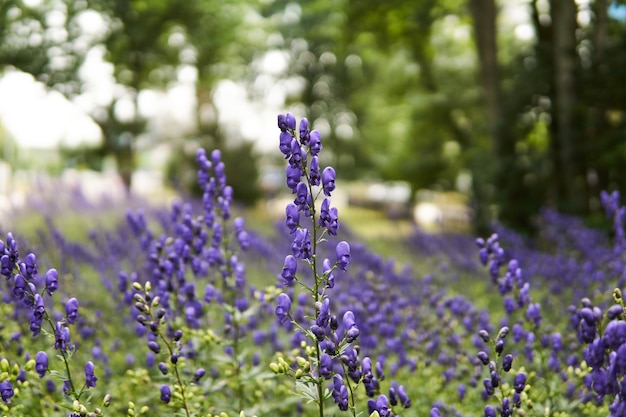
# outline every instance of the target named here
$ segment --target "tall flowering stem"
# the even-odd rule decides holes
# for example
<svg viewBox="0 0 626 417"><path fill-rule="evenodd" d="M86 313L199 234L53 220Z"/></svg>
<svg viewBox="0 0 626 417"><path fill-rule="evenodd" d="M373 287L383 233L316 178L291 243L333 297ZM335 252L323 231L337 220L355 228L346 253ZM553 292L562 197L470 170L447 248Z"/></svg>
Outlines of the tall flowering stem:
<svg viewBox="0 0 626 417"><path fill-rule="evenodd" d="M275 313L280 323L289 331L294 330L292 344L305 355L294 358L291 365L282 356L269 366L276 374L285 374L294 378L297 392L305 401L317 403L320 417L325 415L325 401L331 397L341 411L350 411L353 416L357 415L355 396L357 386L363 383L369 396L374 396L377 392L371 369L371 359L359 357L355 343L360 334L354 313L346 310L340 321L332 312L331 299L327 291L334 287L336 273L347 270L350 263L350 244L342 240L334 246L334 257L319 259L321 253L320 246L330 236L336 236L339 226L337 208L331 206L330 198L335 188L336 171L330 166L320 169L319 154L322 149L321 136L318 130L309 130L307 119L302 119L297 130L295 117L290 113L278 115L278 126L280 130L279 147L288 163L286 167L286 184L295 198L285 208L285 224L293 239L280 277L282 285L288 289L278 296ZM388 416L391 410L387 399L384 395L368 403L370 414L375 411ZM313 278L308 277L307 271L297 271L300 264L306 264ZM313 300L313 314L307 313L307 300ZM292 296L297 296L298 305L292 313ZM305 293L297 294L294 287L303 289ZM321 200L318 211L317 204Z"/></svg>
<svg viewBox="0 0 626 417"><path fill-rule="evenodd" d="M42 333L54 340L54 347L63 363L63 371L58 371L50 368L48 354L44 351L37 352L34 360L29 361L25 368L34 368L39 378L43 378L47 373L60 377L63 381L63 387L66 398L73 402L63 407L82 413L87 414L87 408L80 401L86 390L96 386L95 365L89 360L85 366L85 383L79 390L71 371L70 361L76 348L71 342L69 326L77 323L79 306L78 299L71 297L64 304L65 315L51 314L51 306L46 306L44 297L52 299L53 295L59 288L59 276L57 270L53 268L49 269L43 277L38 275L38 268L36 256L32 253L22 258L19 253L17 242L11 233L7 234L6 242L0 240L0 274L6 278L7 291L10 298L3 298L6 302L11 301L15 306L17 318L20 311L27 311L30 316L29 330L35 338ZM6 374L2 373L2 400L8 404L14 395L13 382L5 378ZM8 361L4 358L1 368L8 368ZM102 415L101 410L97 409L94 415ZM49 328L48 332L44 327L44 322ZM57 317L56 323L52 320Z"/></svg>

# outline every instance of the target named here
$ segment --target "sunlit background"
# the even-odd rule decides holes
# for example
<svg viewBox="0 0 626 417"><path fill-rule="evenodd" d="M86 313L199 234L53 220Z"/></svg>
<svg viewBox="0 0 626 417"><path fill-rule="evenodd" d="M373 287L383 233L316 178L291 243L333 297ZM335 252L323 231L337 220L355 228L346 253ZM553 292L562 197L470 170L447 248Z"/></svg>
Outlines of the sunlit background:
<svg viewBox="0 0 626 417"><path fill-rule="evenodd" d="M193 154L198 147L222 149L232 170L229 176L243 204L257 204L281 198L283 165L277 147L276 113L290 111L299 118L306 117L321 131L328 157L345 183L344 203L376 208L391 217L411 218L430 230L481 225L495 217L518 228L532 228L534 215L545 205L592 218L599 210L597 195L601 189L625 189L626 147L622 74L626 57L626 5L606 0L447 0L401 1L386 3L317 0L294 2L275 0L254 1L172 0L133 1L5 0L0 8L0 187L2 209L18 207L41 177L58 178L67 185L79 187L92 198L125 198L126 191L159 199L173 190L191 191L193 180Z"/></svg>

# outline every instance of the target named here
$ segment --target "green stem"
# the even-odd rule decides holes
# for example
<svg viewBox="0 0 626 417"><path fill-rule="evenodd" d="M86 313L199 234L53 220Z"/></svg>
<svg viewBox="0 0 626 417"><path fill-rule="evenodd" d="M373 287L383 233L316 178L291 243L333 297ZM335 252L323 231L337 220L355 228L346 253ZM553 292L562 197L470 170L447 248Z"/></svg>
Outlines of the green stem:
<svg viewBox="0 0 626 417"><path fill-rule="evenodd" d="M187 417L191 416L187 402L187 399L185 393L185 387L181 378L178 368L177 363L173 363L174 369L174 373L179 387L180 387L183 405L184 410ZM163 342L166 346L170 355L170 359L174 354L174 350L171 345L159 329L158 334L159 337Z"/></svg>

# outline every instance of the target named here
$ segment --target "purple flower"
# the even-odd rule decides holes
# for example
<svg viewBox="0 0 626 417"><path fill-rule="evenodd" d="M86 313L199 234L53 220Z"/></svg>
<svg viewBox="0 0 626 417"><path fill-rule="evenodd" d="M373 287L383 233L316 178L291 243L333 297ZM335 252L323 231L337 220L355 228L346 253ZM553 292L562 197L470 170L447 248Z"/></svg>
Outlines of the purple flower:
<svg viewBox="0 0 626 417"><path fill-rule="evenodd" d="M200 368L196 370L194 374L193 381L196 383L198 383L202 377L206 374L206 370L204 368Z"/></svg>
<svg viewBox="0 0 626 417"><path fill-rule="evenodd" d="M293 203L289 203L286 207L286 225L290 233L291 234L295 233L299 225L300 217L300 212L297 206Z"/></svg>
<svg viewBox="0 0 626 417"><path fill-rule="evenodd" d="M334 282L335 278L332 272L332 267L329 259L325 258L322 265L323 269L323 273L325 274L326 287L329 288L334 288Z"/></svg>
<svg viewBox="0 0 626 417"><path fill-rule="evenodd" d="M296 230L294 240L292 243L291 247L293 255L294 256L299 259L311 259L312 255L311 250L311 243L309 234L307 229L300 228Z"/></svg>
<svg viewBox="0 0 626 417"><path fill-rule="evenodd" d="M294 194L302 176L302 171L300 167L289 165L287 165L286 170L286 183L287 187L291 189Z"/></svg>
<svg viewBox="0 0 626 417"><path fill-rule="evenodd" d="M157 354L160 353L160 348L159 344L156 341L152 340L148 342L148 348L153 352Z"/></svg>
<svg viewBox="0 0 626 417"><path fill-rule="evenodd" d="M300 146L297 140L292 139L291 144L291 155L288 162L292 166L297 167L301 169L303 165L303 159L305 159L306 154Z"/></svg>
<svg viewBox="0 0 626 417"><path fill-rule="evenodd" d="M334 207L330 208L330 200L327 198L325 198L322 203L320 210L319 225L323 227L327 228L330 235L336 236L338 227L338 218L337 209Z"/></svg>
<svg viewBox="0 0 626 417"><path fill-rule="evenodd" d="M71 298L66 302L65 307L66 311L67 321L70 324L74 324L78 316L78 300L75 298Z"/></svg>
<svg viewBox="0 0 626 417"><path fill-rule="evenodd" d="M533 304L529 304L526 314L526 318L531 321L532 321L535 327L539 327L539 326L541 322L541 316L540 305L537 303Z"/></svg>
<svg viewBox="0 0 626 417"><path fill-rule="evenodd" d="M309 126L308 121L305 117L300 120L299 129L300 141L302 145L306 146L309 144L310 138Z"/></svg>
<svg viewBox="0 0 626 417"><path fill-rule="evenodd" d="M348 343L350 343L357 339L360 333L355 321L355 317L353 311L348 310L344 314L342 319L344 330L346 333L346 339Z"/></svg>
<svg viewBox="0 0 626 417"><path fill-rule="evenodd" d="M502 367L505 372L507 372L511 369L513 360L513 355L509 354L507 354L503 359L502 363Z"/></svg>
<svg viewBox="0 0 626 417"><path fill-rule="evenodd" d="M56 269L52 268L47 271L45 275L45 288L47 293L51 296L58 288L58 273Z"/></svg>
<svg viewBox="0 0 626 417"><path fill-rule="evenodd" d="M336 173L333 167L326 167L322 172L322 177L321 177L324 194L327 196L330 196L332 191L334 191L336 187L335 184Z"/></svg>
<svg viewBox="0 0 626 417"><path fill-rule="evenodd" d="M368 400L368 411L370 415L375 411L377 411L380 417L391 417L391 410L389 406L389 402L388 398L384 395L379 395L376 400Z"/></svg>
<svg viewBox="0 0 626 417"><path fill-rule="evenodd" d="M295 116L291 113L289 112L285 114L279 114L278 117L278 127L282 130L280 131L290 130L294 130L296 126Z"/></svg>
<svg viewBox="0 0 626 417"><path fill-rule="evenodd" d="M160 396L161 401L165 403L169 403L171 399L171 390L169 386L165 384L161 386L160 391L161 395Z"/></svg>
<svg viewBox="0 0 626 417"><path fill-rule="evenodd" d="M23 275L17 273L14 277L14 285L12 291L15 298L15 299L19 300L23 299L28 287L27 283Z"/></svg>
<svg viewBox="0 0 626 417"><path fill-rule="evenodd" d="M70 331L68 327L64 327L61 322L57 322L55 328L55 343L54 347L58 350L65 351L68 349L70 340Z"/></svg>
<svg viewBox="0 0 626 417"><path fill-rule="evenodd" d="M85 370L86 382L86 387L90 388L91 387L95 387L98 378L95 375L94 370L95 372L95 367L92 361L88 361L85 365L84 372Z"/></svg>
<svg viewBox="0 0 626 417"><path fill-rule="evenodd" d="M40 378L44 378L43 377L47 371L49 362L47 353L43 351L40 351L36 354L35 359L36 363L35 364L35 369Z"/></svg>
<svg viewBox="0 0 626 417"><path fill-rule="evenodd" d="M10 403L10 399L14 396L14 390L13 390L11 382L6 380L1 382L0 383L0 395L2 399L5 403Z"/></svg>
<svg viewBox="0 0 626 417"><path fill-rule="evenodd" d="M348 406L348 392L342 379L340 375L335 375L333 380L332 391L332 396L335 402L338 406L341 411L347 411L349 407Z"/></svg>
<svg viewBox="0 0 626 417"><path fill-rule="evenodd" d="M626 322L619 320L613 320L608 323L606 327L604 332L603 339L604 343L611 349L615 351L622 345L626 343Z"/></svg>
<svg viewBox="0 0 626 417"><path fill-rule="evenodd" d="M525 373L524 372L520 372L515 376L514 381L514 388L516 392L521 393L524 389L526 382L527 377Z"/></svg>
<svg viewBox="0 0 626 417"><path fill-rule="evenodd" d="M308 185L304 182L299 182L296 188L296 197L294 203L300 211L308 212L308 208L311 202L309 194Z"/></svg>
<svg viewBox="0 0 626 417"><path fill-rule="evenodd" d="M317 156L322 149L321 139L321 135L319 131L318 130L315 130L311 131L309 136L310 138L309 142L309 146L310 152L312 156Z"/></svg>
<svg viewBox="0 0 626 417"><path fill-rule="evenodd" d="M281 293L277 299L277 305L275 311L276 316L281 324L289 320L289 316L291 307L291 300L289 296L285 293Z"/></svg>
<svg viewBox="0 0 626 417"><path fill-rule="evenodd" d="M282 271L281 276L285 281L286 285L290 286L294 284L295 280L295 276L297 271L297 262L296 258L292 255L287 255L285 258L284 266Z"/></svg>
<svg viewBox="0 0 626 417"><path fill-rule="evenodd" d="M330 317L330 302L329 298L324 298L320 305L319 312L316 319L316 324L321 327L325 328L329 325Z"/></svg>
<svg viewBox="0 0 626 417"><path fill-rule="evenodd" d="M337 264L340 270L346 271L347 267L350 262L350 246L346 241L342 241L337 244L336 248Z"/></svg>
<svg viewBox="0 0 626 417"><path fill-rule="evenodd" d="M319 168L319 161L317 156L313 156L310 161L309 170L310 170L309 175L309 181L312 186L319 186L321 182L321 176Z"/></svg>
<svg viewBox="0 0 626 417"><path fill-rule="evenodd" d="M332 374L333 365L331 356L326 353L323 353L320 358L320 364L319 373L324 379L328 380L328 379L332 378L333 372Z"/></svg>
<svg viewBox="0 0 626 417"><path fill-rule="evenodd" d="M291 153L291 142L293 138L291 134L290 133L286 131L282 131L280 134L280 143L279 147L280 151L284 154L286 158L290 157Z"/></svg>

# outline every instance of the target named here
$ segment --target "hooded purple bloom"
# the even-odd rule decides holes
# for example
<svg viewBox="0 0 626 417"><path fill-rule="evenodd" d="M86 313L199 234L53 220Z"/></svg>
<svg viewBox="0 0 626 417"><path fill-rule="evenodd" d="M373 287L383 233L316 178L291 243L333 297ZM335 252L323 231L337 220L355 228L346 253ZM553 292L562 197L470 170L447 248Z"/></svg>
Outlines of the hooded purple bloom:
<svg viewBox="0 0 626 417"><path fill-rule="evenodd" d="M603 338L604 343L613 350L616 352L621 345L626 343L626 322L619 320L614 320L609 322L605 329L604 333Z"/></svg>
<svg viewBox="0 0 626 417"><path fill-rule="evenodd" d="M296 230L294 240L291 246L292 252L295 257L299 259L311 259L312 255L311 250L311 243L309 234L307 229L300 228Z"/></svg>
<svg viewBox="0 0 626 417"><path fill-rule="evenodd" d="M295 280L295 276L297 271L297 262L296 258L292 255L287 255L285 258L284 266L282 271L281 276L285 281L286 285L290 286L294 284Z"/></svg>
<svg viewBox="0 0 626 417"><path fill-rule="evenodd" d="M344 313L343 319L343 323L344 329L346 333L346 339L349 344L358 338L360 332L356 324L355 319L354 313L349 310Z"/></svg>
<svg viewBox="0 0 626 417"><path fill-rule="evenodd" d="M28 287L27 283L23 275L17 273L14 277L14 285L12 291L15 298L15 299L19 300L23 299Z"/></svg>
<svg viewBox="0 0 626 417"><path fill-rule="evenodd" d="M334 191L336 187L335 184L336 174L335 169L329 166L325 168L322 172L322 184L324 193L326 196L330 196L332 191Z"/></svg>
<svg viewBox="0 0 626 417"><path fill-rule="evenodd" d="M319 312L316 319L316 324L321 327L325 328L329 325L330 317L330 302L329 298L324 298L320 305Z"/></svg>
<svg viewBox="0 0 626 417"><path fill-rule="evenodd" d="M92 361L88 361L85 365L84 372L85 370L86 382L86 387L90 388L91 387L95 387L98 378L95 375L95 367Z"/></svg>
<svg viewBox="0 0 626 417"><path fill-rule="evenodd" d="M309 181L312 186L319 186L321 182L321 175L319 167L319 161L317 156L313 156L310 161L309 170L310 170L309 175Z"/></svg>
<svg viewBox="0 0 626 417"><path fill-rule="evenodd" d="M514 381L514 388L516 392L521 393L524 389L526 382L527 377L525 373L524 372L520 372L515 376Z"/></svg>
<svg viewBox="0 0 626 417"><path fill-rule="evenodd" d="M279 147L280 151L284 154L286 158L290 157L291 153L291 142L293 138L291 134L289 132L283 131L280 133L280 137L279 141L280 141Z"/></svg>
<svg viewBox="0 0 626 417"><path fill-rule="evenodd" d="M337 264L339 269L346 271L347 267L350 262L350 246L346 241L342 241L337 244L336 248Z"/></svg>
<svg viewBox="0 0 626 417"><path fill-rule="evenodd" d="M308 120L305 117L300 120L299 129L300 141L303 146L309 146L310 136Z"/></svg>
<svg viewBox="0 0 626 417"><path fill-rule="evenodd" d="M321 135L319 131L318 130L314 130L310 132L309 150L310 149L311 156L317 156L322 149L321 139Z"/></svg>
<svg viewBox="0 0 626 417"><path fill-rule="evenodd" d="M308 208L311 201L310 199L308 185L304 182L300 182L296 188L296 197L294 203L298 208L299 210L307 212Z"/></svg>
<svg viewBox="0 0 626 417"><path fill-rule="evenodd" d="M13 390L11 382L6 380L1 382L0 383L0 396L5 403L10 403L10 399L14 396L14 390Z"/></svg>
<svg viewBox="0 0 626 417"><path fill-rule="evenodd" d="M279 114L278 117L278 128L283 131L288 130L294 130L296 127L296 117L291 113L288 113L284 114Z"/></svg>
<svg viewBox="0 0 626 417"><path fill-rule="evenodd" d="M323 273L327 275L325 279L327 288L334 288L335 280L335 278L332 272L332 267L329 259L325 258L322 265L323 267Z"/></svg>
<svg viewBox="0 0 626 417"><path fill-rule="evenodd" d="M204 368L200 368L196 370L194 374L193 381L196 383L198 383L201 378L206 374L206 370Z"/></svg>
<svg viewBox="0 0 626 417"><path fill-rule="evenodd" d="M45 280L46 292L51 296L58 288L58 273L56 269L52 268L47 271L45 275Z"/></svg>
<svg viewBox="0 0 626 417"><path fill-rule="evenodd" d="M300 146L297 140L292 139L291 144L291 155L289 159L289 165L300 168L301 170L303 160L306 154Z"/></svg>
<svg viewBox="0 0 626 417"><path fill-rule="evenodd" d="M289 203L286 207L286 225L290 233L291 234L295 233L298 227L300 220L300 212L297 206L293 203Z"/></svg>
<svg viewBox="0 0 626 417"><path fill-rule="evenodd" d="M338 218L337 209L334 207L330 207L330 200L327 198L325 198L322 203L320 210L319 225L323 227L327 228L329 234L335 236L336 236L338 227Z"/></svg>
<svg viewBox="0 0 626 417"><path fill-rule="evenodd" d="M291 189L294 194L302 176L302 171L300 167L293 166L291 165L287 165L286 170L286 183L287 187Z"/></svg>
<svg viewBox="0 0 626 417"><path fill-rule="evenodd" d="M320 367L319 372L320 376L327 380L331 378L332 378L333 373L332 372L333 367L332 358L327 353L323 353L321 357L320 358Z"/></svg>
<svg viewBox="0 0 626 417"><path fill-rule="evenodd" d="M289 296L285 293L281 293L278 297L277 301L277 305L275 311L276 316L281 324L289 320L289 315L291 307L291 300Z"/></svg>
<svg viewBox="0 0 626 417"><path fill-rule="evenodd" d="M338 406L341 411L347 411L349 407L348 400L348 391L340 375L335 375L333 379L332 392L332 396L335 402Z"/></svg>
<svg viewBox="0 0 626 417"><path fill-rule="evenodd" d="M171 390L169 386L165 384L161 386L160 391L161 395L160 396L161 401L165 403L169 403L171 399Z"/></svg>
<svg viewBox="0 0 626 417"><path fill-rule="evenodd" d="M67 322L70 324L74 324L78 316L78 300L75 298L70 298L66 303L65 305L67 318Z"/></svg>
<svg viewBox="0 0 626 417"><path fill-rule="evenodd" d="M36 363L35 365L35 369L40 378L43 378L48 368L49 360L48 362L48 357L47 353L43 351L40 351L36 354L35 359Z"/></svg>
<svg viewBox="0 0 626 417"><path fill-rule="evenodd" d="M384 395L380 395L376 400L368 400L368 411L370 415L376 410L381 417L391 417L391 410L389 407L389 402L388 398Z"/></svg>
<svg viewBox="0 0 626 417"><path fill-rule="evenodd" d="M70 331L68 327L63 327L61 322L57 322L55 328L55 343L54 347L59 350L66 351L70 342Z"/></svg>

